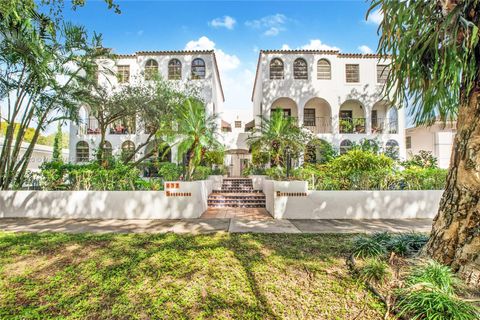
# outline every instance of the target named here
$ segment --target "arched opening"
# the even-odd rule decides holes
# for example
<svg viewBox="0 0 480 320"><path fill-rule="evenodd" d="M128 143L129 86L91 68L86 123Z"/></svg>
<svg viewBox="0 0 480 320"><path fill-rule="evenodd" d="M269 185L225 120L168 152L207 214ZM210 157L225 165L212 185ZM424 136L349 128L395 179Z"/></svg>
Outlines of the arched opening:
<svg viewBox="0 0 480 320"><path fill-rule="evenodd" d="M335 152L331 144L324 140L320 139L312 139L307 145L305 150L304 157L304 162L314 164L320 163L324 163L330 160L334 156Z"/></svg>
<svg viewBox="0 0 480 320"><path fill-rule="evenodd" d="M168 64L168 79L171 80L181 80L182 74L182 65L179 59L171 59Z"/></svg>
<svg viewBox="0 0 480 320"><path fill-rule="evenodd" d="M399 149L399 143L395 140L392 139L387 141L385 149L385 154L391 158L394 159L398 159L400 150Z"/></svg>
<svg viewBox="0 0 480 320"><path fill-rule="evenodd" d="M328 133L332 133L331 116L331 108L328 102L321 98L316 97L311 99L305 104L304 108L303 125L315 134Z"/></svg>
<svg viewBox="0 0 480 320"><path fill-rule="evenodd" d="M339 129L340 133L366 133L366 121L365 108L359 101L355 100L347 100L341 105L339 113Z"/></svg>
<svg viewBox="0 0 480 320"><path fill-rule="evenodd" d="M89 146L87 142L83 141L79 141L76 145L76 162L88 162L89 160Z"/></svg>
<svg viewBox="0 0 480 320"><path fill-rule="evenodd" d="M380 101L375 103L372 109L371 114L371 121L372 133L377 133L394 134L398 133L398 115L397 108L393 106L387 101Z"/></svg>
<svg viewBox="0 0 480 320"><path fill-rule="evenodd" d="M329 61L325 59L319 59L317 63L317 79L320 80L330 80L331 78L331 65Z"/></svg>
<svg viewBox="0 0 480 320"><path fill-rule="evenodd" d="M155 78L155 77L158 73L158 62L152 59L150 59L146 62L145 66L145 70L144 74L145 80L151 80Z"/></svg>
<svg viewBox="0 0 480 320"><path fill-rule="evenodd" d="M271 60L270 65L270 70L269 68L270 74L270 79L273 80L279 80L284 79L284 64L282 60L278 58L275 58Z"/></svg>
<svg viewBox="0 0 480 320"><path fill-rule="evenodd" d="M342 155L346 153L350 150L352 149L352 142L350 140L346 139L347 140L343 140L340 144L340 155Z"/></svg>
<svg viewBox="0 0 480 320"><path fill-rule="evenodd" d="M124 141L121 146L121 155L122 159L127 159L131 158L135 151L135 145L132 141L128 140L126 141Z"/></svg>
<svg viewBox="0 0 480 320"><path fill-rule="evenodd" d="M206 73L206 68L204 60L200 58L197 58L192 61L191 71L192 71L191 75L192 79L205 79Z"/></svg>
<svg viewBox="0 0 480 320"><path fill-rule="evenodd" d="M308 78L308 65L305 59L301 58L297 58L294 62L293 68L294 72L294 79L301 80L307 80Z"/></svg>
<svg viewBox="0 0 480 320"><path fill-rule="evenodd" d="M282 110L284 116L295 117L293 118L298 118L298 108L296 102L289 98L279 98L272 103L271 108L271 113L275 112L277 110Z"/></svg>

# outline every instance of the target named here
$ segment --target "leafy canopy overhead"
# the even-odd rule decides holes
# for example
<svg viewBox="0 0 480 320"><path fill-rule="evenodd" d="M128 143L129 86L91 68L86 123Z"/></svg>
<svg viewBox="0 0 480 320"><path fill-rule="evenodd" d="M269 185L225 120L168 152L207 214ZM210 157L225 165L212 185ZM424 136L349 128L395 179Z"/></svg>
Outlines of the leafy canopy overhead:
<svg viewBox="0 0 480 320"><path fill-rule="evenodd" d="M451 120L456 119L458 104L467 99L478 79L480 51L478 30L479 24L480 1L476 0L456 1L419 1L373 0L372 5L367 15L374 10L380 9L384 13L384 18L379 27L380 38L378 52L385 55L392 54L391 70L385 91L392 93L394 102L400 105L411 104L410 112L417 124L430 124L438 118L442 120Z"/></svg>

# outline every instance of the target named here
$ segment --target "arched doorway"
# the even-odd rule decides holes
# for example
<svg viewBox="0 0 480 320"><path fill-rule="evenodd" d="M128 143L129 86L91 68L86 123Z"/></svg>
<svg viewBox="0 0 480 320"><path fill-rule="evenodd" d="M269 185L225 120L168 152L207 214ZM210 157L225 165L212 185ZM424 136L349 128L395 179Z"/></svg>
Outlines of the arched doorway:
<svg viewBox="0 0 480 320"><path fill-rule="evenodd" d="M243 171L248 165L251 160L251 155L249 150L241 149L231 149L226 151L226 157L225 159L227 168L227 172L228 176L233 177L238 177L243 176Z"/></svg>

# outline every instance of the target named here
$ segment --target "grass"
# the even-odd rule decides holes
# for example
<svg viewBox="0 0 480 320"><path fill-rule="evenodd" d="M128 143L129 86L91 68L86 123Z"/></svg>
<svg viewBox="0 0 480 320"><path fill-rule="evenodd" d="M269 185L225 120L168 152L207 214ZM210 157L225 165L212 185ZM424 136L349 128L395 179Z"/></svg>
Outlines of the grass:
<svg viewBox="0 0 480 320"><path fill-rule="evenodd" d="M381 319L385 310L383 306L363 288L361 282L354 279L348 274L344 262L353 236L347 235L276 235L219 233L210 235L146 234L102 234L24 233L0 233L0 319L245 319Z"/></svg>

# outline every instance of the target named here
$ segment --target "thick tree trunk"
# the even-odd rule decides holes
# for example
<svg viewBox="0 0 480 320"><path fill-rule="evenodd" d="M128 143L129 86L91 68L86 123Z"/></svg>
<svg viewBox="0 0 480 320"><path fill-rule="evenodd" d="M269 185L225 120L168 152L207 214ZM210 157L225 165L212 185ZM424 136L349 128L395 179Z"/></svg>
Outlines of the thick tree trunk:
<svg viewBox="0 0 480 320"><path fill-rule="evenodd" d="M480 87L477 87L470 96L468 102L461 105L458 113L457 128L446 187L440 205L439 212L435 218L430 238L425 250L427 254L436 260L451 267L456 272L471 286L480 286Z"/></svg>

